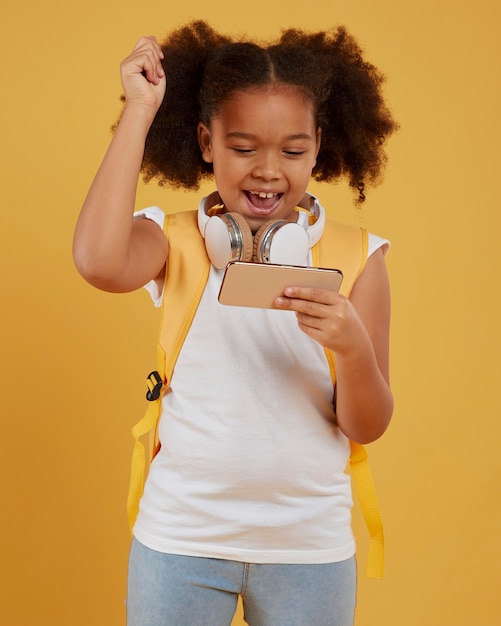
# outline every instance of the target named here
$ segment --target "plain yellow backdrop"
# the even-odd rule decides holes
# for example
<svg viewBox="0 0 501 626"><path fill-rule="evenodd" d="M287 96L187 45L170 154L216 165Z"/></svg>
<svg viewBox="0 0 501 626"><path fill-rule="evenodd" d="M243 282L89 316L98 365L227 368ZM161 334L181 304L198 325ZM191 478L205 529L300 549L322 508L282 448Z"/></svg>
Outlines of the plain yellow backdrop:
<svg viewBox="0 0 501 626"><path fill-rule="evenodd" d="M144 410L145 375L154 367L157 315L144 292L115 296L95 291L76 274L71 259L72 232L83 198L110 138L109 129L120 109L119 63L141 34L163 34L194 17L204 17L224 32L274 38L287 25L315 29L344 24L359 38L368 56L388 77L385 93L402 129L389 143L389 162L384 184L370 193L364 210L356 211L345 185L313 185L331 217L364 225L394 242L388 261L393 293L392 380L396 401L395 418L387 434L369 450L386 526L387 563L385 580L377 583L360 577L356 626L493 626L500 623L499 575L501 514L499 441L501 433L499 404L501 225L499 193L501 87L500 82L499 4L492 0L424 0L414 3L392 0L319 0L315 3L260 0L237 5L221 0L208 4L193 0L181 3L90 0L84 3L30 1L3 6L1 24L1 160L0 263L2 298L1 337L1 409L0 622L8 626L118 626L125 623L124 605L128 535L125 506L131 448L130 429ZM162 189L139 186L137 208L155 203L171 211L194 207L199 195ZM360 540L359 563L364 567L367 543L357 508L354 523Z"/></svg>

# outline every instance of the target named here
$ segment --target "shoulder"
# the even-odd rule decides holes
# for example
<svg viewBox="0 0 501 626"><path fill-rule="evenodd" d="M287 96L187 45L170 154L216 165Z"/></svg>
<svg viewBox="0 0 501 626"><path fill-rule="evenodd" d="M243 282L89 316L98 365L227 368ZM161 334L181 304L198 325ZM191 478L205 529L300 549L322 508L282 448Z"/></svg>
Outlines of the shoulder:
<svg viewBox="0 0 501 626"><path fill-rule="evenodd" d="M367 257L369 257L375 252L381 248L384 257L390 249L391 245L390 240L370 232L366 229L362 227L343 223L332 220L326 220L323 234L321 239L324 244L331 245L341 240L345 241L350 245L364 245L364 240L366 240L367 250Z"/></svg>
<svg viewBox="0 0 501 626"><path fill-rule="evenodd" d="M181 235L190 234L190 231L198 230L197 217L197 210L182 211L169 213L157 206L150 206L135 212L134 219L138 220L146 218L155 223L166 233L170 234L174 231L183 231Z"/></svg>
<svg viewBox="0 0 501 626"><path fill-rule="evenodd" d="M371 271L366 271L368 264L379 267L381 263L373 262L373 258L377 256L384 257L390 246L389 241L376 235L369 233L365 228L330 220L326 220L323 234L319 242L318 255L319 266L336 267L342 271L344 278L341 290L342 295L349 296L353 287L359 280L361 276L365 274L365 278ZM380 255L376 253L380 250Z"/></svg>
<svg viewBox="0 0 501 626"><path fill-rule="evenodd" d="M368 252L367 256L370 257L378 250L381 250L385 257L391 246L390 241L375 234L368 232Z"/></svg>
<svg viewBox="0 0 501 626"><path fill-rule="evenodd" d="M164 211L160 207L156 206L150 206L138 211L134 213L134 220L144 219L148 219L154 222L158 225L163 229L164 224L166 215Z"/></svg>

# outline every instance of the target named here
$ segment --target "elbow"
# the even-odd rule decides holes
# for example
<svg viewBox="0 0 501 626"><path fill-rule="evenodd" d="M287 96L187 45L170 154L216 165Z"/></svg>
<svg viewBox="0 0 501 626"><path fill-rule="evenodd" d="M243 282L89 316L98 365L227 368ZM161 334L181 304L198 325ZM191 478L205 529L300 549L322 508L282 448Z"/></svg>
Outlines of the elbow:
<svg viewBox="0 0 501 626"><path fill-rule="evenodd" d="M73 262L76 269L81 276L88 282L90 282L89 278L92 276L92 263L88 262L90 261L89 256L84 253L78 248L74 245L72 250Z"/></svg>
<svg viewBox="0 0 501 626"><path fill-rule="evenodd" d="M343 433L351 440L362 445L373 443L381 437L386 431L389 426L393 414L394 404L393 397L390 393L384 403L379 404L377 408L372 408L362 420L360 414L356 418L352 417L344 420L338 420L338 424Z"/></svg>
<svg viewBox="0 0 501 626"><path fill-rule="evenodd" d="M361 429L355 430L349 438L353 441L362 445L366 445L375 442L383 436L387 429L392 418L388 418L385 422L379 423L375 426L371 428Z"/></svg>
<svg viewBox="0 0 501 626"><path fill-rule="evenodd" d="M111 264L105 261L97 259L95 254L86 248L74 243L73 248L73 261L76 269L83 279L91 285L104 291L111 291L110 286L115 282L115 273Z"/></svg>
<svg viewBox="0 0 501 626"><path fill-rule="evenodd" d="M79 274L90 284L94 284L95 280L99 278L99 273L97 270L96 264L91 253L83 247L74 242L72 253L74 265Z"/></svg>

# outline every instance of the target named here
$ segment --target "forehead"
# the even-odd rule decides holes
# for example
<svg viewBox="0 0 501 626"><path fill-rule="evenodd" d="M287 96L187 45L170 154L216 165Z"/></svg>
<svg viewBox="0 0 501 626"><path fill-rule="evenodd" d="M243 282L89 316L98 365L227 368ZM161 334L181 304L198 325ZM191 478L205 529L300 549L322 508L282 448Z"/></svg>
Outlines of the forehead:
<svg viewBox="0 0 501 626"><path fill-rule="evenodd" d="M310 99L306 97L303 91L297 87L286 85L274 85L261 88L254 88L235 91L228 99L223 102L213 120L224 126L238 126L242 127L263 126L273 128L287 126L297 127L298 132L307 128L310 132L316 128L316 124L313 105Z"/></svg>

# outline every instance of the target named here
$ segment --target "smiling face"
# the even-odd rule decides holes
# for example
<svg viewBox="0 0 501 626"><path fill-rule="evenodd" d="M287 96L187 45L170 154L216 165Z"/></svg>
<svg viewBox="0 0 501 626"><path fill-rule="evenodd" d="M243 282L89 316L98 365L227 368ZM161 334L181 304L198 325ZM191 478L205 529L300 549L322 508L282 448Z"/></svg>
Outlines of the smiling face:
<svg viewBox="0 0 501 626"><path fill-rule="evenodd" d="M199 123L198 134L203 159L212 164L217 188L227 211L240 213L248 222L253 232L269 219L281 219L296 220L295 208L303 197L310 179L320 144L320 129L317 128L312 105L297 88L290 86L275 86L235 92L230 99L224 102L208 128L204 123Z"/></svg>

